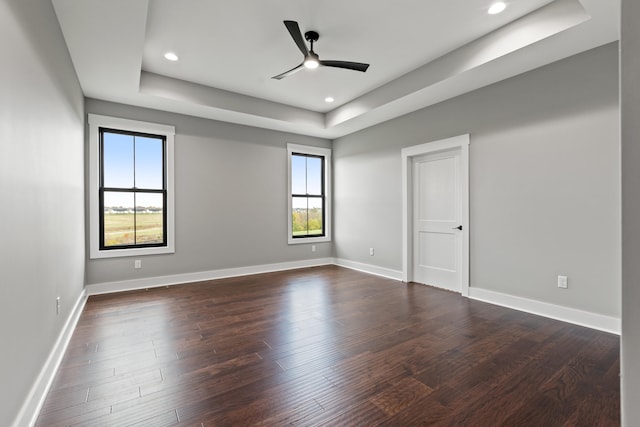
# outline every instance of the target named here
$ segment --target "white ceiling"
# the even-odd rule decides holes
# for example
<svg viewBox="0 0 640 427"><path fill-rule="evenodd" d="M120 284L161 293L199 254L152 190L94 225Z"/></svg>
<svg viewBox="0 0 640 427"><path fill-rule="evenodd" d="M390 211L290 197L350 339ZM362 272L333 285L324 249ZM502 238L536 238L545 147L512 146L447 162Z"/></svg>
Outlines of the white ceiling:
<svg viewBox="0 0 640 427"><path fill-rule="evenodd" d="M335 138L580 52L619 39L619 0L510 0L504 13L490 16L486 12L493 0L274 0L267 1L253 0L52 0L85 96L225 121L328 138ZM270 78L299 64L303 57L281 21L298 20L302 32L315 29L321 35L314 48L321 58L371 63L367 73L325 67L301 71L280 81ZM162 56L166 51L174 51L181 59L171 63ZM323 101L329 94L337 100L331 105Z"/></svg>

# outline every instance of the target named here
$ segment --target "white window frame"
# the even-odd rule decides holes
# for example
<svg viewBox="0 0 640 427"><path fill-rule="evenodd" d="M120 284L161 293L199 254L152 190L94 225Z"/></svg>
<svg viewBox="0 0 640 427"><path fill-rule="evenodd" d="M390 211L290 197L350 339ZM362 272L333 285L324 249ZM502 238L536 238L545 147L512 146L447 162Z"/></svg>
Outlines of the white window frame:
<svg viewBox="0 0 640 427"><path fill-rule="evenodd" d="M174 192L174 145L175 127L172 126L92 114L88 114L89 132L89 196L90 258L93 259L175 253L175 225ZM99 246L99 213L99 185L100 181L99 134L99 128L108 128L126 131L160 135L166 137L166 189L167 193L166 202L166 246L101 250Z"/></svg>
<svg viewBox="0 0 640 427"><path fill-rule="evenodd" d="M326 148L302 145L287 143L287 177L288 213L287 221L288 239L288 244L308 244L324 242L330 242L332 234L332 195L331 191L332 187L331 181L332 175L332 168L331 149ZM293 153L321 156L324 158L324 170L325 218L325 235L318 237L292 238L292 205L291 160Z"/></svg>

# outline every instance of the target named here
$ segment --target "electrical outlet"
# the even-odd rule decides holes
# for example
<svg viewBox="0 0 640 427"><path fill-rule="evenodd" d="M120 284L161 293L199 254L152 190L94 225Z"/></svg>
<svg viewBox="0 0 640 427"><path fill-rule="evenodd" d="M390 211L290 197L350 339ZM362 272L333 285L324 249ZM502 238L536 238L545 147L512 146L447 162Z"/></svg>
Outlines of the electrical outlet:
<svg viewBox="0 0 640 427"><path fill-rule="evenodd" d="M558 276L557 279L557 286L560 288L567 289L568 287L568 277L566 276Z"/></svg>
<svg viewBox="0 0 640 427"><path fill-rule="evenodd" d="M311 251L314 252L316 252L316 245L312 245L311 247Z"/></svg>
<svg viewBox="0 0 640 427"><path fill-rule="evenodd" d="M140 269L141 267L141 259L140 261L139 259L134 261L134 268L136 269Z"/></svg>
<svg viewBox="0 0 640 427"><path fill-rule="evenodd" d="M375 252L374 248L372 246L369 250L369 254L370 256L374 256Z"/></svg>
<svg viewBox="0 0 640 427"><path fill-rule="evenodd" d="M60 313L61 304L61 300L59 296L56 299L56 315L59 315Z"/></svg>

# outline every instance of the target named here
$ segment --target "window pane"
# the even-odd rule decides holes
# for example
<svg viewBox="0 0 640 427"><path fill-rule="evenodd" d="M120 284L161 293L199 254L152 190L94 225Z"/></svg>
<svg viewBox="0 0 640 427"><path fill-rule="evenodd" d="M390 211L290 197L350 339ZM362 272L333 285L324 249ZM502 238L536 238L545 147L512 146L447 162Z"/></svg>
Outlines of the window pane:
<svg viewBox="0 0 640 427"><path fill-rule="evenodd" d="M134 193L112 192L104 192L104 246L107 247L111 246L130 245L135 243L134 222Z"/></svg>
<svg viewBox="0 0 640 427"><path fill-rule="evenodd" d="M307 157L307 194L314 195L322 195L322 159L318 157Z"/></svg>
<svg viewBox="0 0 640 427"><path fill-rule="evenodd" d="M324 234L323 223L323 207L322 198L316 197L292 197L292 236L316 236Z"/></svg>
<svg viewBox="0 0 640 427"><path fill-rule="evenodd" d="M105 131L103 134L103 165L104 187L133 188L134 184L134 178L133 174L134 168L134 137L131 135L127 135L115 133L110 133Z"/></svg>
<svg viewBox="0 0 640 427"><path fill-rule="evenodd" d="M163 189L163 140L159 138L142 137L138 136L135 139L135 184L136 188L149 189Z"/></svg>
<svg viewBox="0 0 640 427"><path fill-rule="evenodd" d="M306 157L298 155L291 155L291 178L292 194L306 194Z"/></svg>
<svg viewBox="0 0 640 427"><path fill-rule="evenodd" d="M140 244L163 243L164 237L163 210L164 210L163 195L158 193L144 193L136 192L136 244Z"/></svg>
<svg viewBox="0 0 640 427"><path fill-rule="evenodd" d="M292 236L298 236L307 235L308 225L308 220L307 197L292 197Z"/></svg>
<svg viewBox="0 0 640 427"><path fill-rule="evenodd" d="M323 235L323 219L322 198L310 197L309 196L307 206L308 204L308 235Z"/></svg>

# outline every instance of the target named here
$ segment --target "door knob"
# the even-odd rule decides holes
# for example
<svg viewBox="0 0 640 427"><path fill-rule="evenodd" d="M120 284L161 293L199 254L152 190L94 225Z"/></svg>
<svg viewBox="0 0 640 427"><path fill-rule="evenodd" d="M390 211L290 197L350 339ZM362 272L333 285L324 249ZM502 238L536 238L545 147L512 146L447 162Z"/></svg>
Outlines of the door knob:
<svg viewBox="0 0 640 427"><path fill-rule="evenodd" d="M458 225L460 226L454 227L451 229L456 229L461 231L463 229L462 225Z"/></svg>

